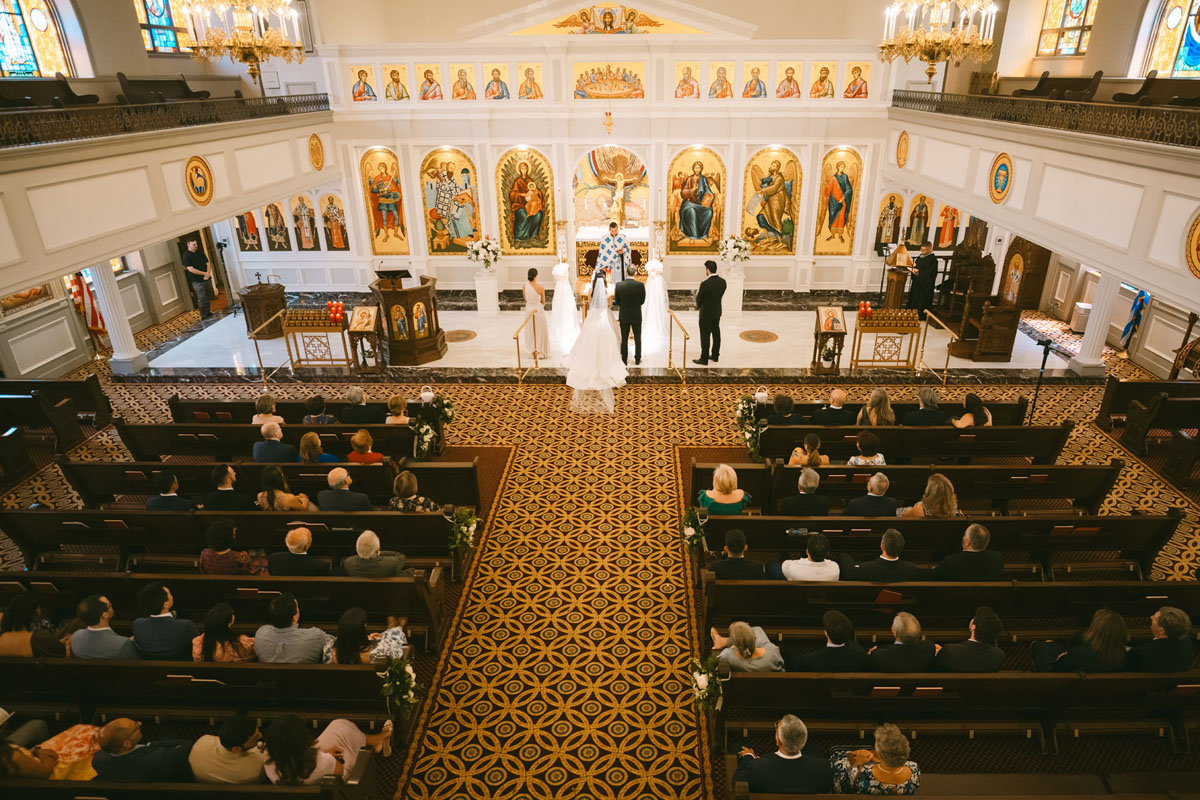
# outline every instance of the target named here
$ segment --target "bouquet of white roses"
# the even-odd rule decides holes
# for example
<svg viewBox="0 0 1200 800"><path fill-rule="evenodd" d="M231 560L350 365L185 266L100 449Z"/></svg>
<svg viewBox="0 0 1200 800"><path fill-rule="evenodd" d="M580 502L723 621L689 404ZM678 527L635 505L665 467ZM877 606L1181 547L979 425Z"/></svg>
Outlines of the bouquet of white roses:
<svg viewBox="0 0 1200 800"><path fill-rule="evenodd" d="M479 518L472 513L470 509L462 508L457 508L454 513L449 547L453 552L462 549L468 549L474 545L474 540Z"/></svg>
<svg viewBox="0 0 1200 800"><path fill-rule="evenodd" d="M716 655L710 655L703 662L693 658L689 668L695 705L702 711L707 711L716 707L721 697L721 685L716 668Z"/></svg>
<svg viewBox="0 0 1200 800"><path fill-rule="evenodd" d="M415 426L414 457L417 460L424 460L430 453L433 449L438 437L437 431L430 423L424 420L419 420Z"/></svg>
<svg viewBox="0 0 1200 800"><path fill-rule="evenodd" d="M468 243L467 248L467 256L470 261L482 263L485 272L490 272L493 266L501 257L500 246L487 235L481 239Z"/></svg>
<svg viewBox="0 0 1200 800"><path fill-rule="evenodd" d="M750 257L751 250L750 243L744 238L737 236L730 236L720 241L720 254L723 261L734 263L748 261Z"/></svg>
<svg viewBox="0 0 1200 800"><path fill-rule="evenodd" d="M684 512L680 524L681 536L686 546L694 550L703 549L706 543L703 524L695 507L689 505Z"/></svg>
<svg viewBox="0 0 1200 800"><path fill-rule="evenodd" d="M759 456L759 445L760 431L756 411L756 402L754 397L750 395L742 395L735 406L735 423L746 442L750 457L757 460Z"/></svg>
<svg viewBox="0 0 1200 800"><path fill-rule="evenodd" d="M391 659L385 672L376 673L384 680L380 691L389 704L402 708L416 704L423 689L417 682L413 668L407 659Z"/></svg>

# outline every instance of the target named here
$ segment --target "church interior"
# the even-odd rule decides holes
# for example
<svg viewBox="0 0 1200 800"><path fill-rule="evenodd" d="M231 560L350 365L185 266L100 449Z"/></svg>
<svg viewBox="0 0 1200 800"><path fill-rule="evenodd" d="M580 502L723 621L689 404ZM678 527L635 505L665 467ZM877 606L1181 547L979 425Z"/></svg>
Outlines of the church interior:
<svg viewBox="0 0 1200 800"><path fill-rule="evenodd" d="M0 0L0 795L16 798L193 798L733 800L876 793L1007 799L1118 795L1133 800L1200 798L1200 628L1200 154L1200 0L645 0L465 0L452 6L359 0Z"/></svg>

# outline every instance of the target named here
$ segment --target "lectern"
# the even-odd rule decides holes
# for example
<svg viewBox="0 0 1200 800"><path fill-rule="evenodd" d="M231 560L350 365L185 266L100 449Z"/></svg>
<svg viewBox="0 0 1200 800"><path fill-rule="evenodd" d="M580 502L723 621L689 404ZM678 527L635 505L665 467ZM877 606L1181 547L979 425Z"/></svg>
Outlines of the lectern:
<svg viewBox="0 0 1200 800"><path fill-rule="evenodd" d="M904 291L907 279L914 262L909 255L906 246L902 244L884 261L887 267L886 274L886 285L884 305L884 309L900 309L904 304Z"/></svg>
<svg viewBox="0 0 1200 800"><path fill-rule="evenodd" d="M388 362L390 366L406 366L419 365L437 360L444 356L447 349L444 332L441 328L436 302L436 279L426 275L420 276L420 285L404 285L414 283L406 271L376 273L378 278L369 286L382 312L383 326L388 347Z"/></svg>

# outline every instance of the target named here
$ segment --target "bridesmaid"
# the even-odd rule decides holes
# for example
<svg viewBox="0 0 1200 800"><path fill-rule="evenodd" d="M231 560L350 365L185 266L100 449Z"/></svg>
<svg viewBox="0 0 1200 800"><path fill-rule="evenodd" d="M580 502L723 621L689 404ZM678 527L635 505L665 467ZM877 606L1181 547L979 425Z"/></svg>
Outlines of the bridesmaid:
<svg viewBox="0 0 1200 800"><path fill-rule="evenodd" d="M525 328L524 335L525 347L540 358L548 358L550 353L548 327L544 305L546 295L545 290L537 281L538 269L530 268L527 274L528 281L523 288L523 293L525 304L523 311L526 315L533 310L539 311Z"/></svg>

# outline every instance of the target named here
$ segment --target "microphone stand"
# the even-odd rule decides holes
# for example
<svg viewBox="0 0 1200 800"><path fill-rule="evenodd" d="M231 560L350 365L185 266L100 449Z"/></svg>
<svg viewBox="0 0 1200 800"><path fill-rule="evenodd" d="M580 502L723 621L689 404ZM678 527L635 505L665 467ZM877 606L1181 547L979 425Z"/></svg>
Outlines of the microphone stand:
<svg viewBox="0 0 1200 800"><path fill-rule="evenodd" d="M1035 389L1035 393L1030 407L1029 420L1028 424L1032 425L1034 420L1038 399L1044 376L1048 359L1052 345L1052 340L1048 339L1042 339L1037 341L1037 345L1043 348L1043 358L1038 377Z"/></svg>

